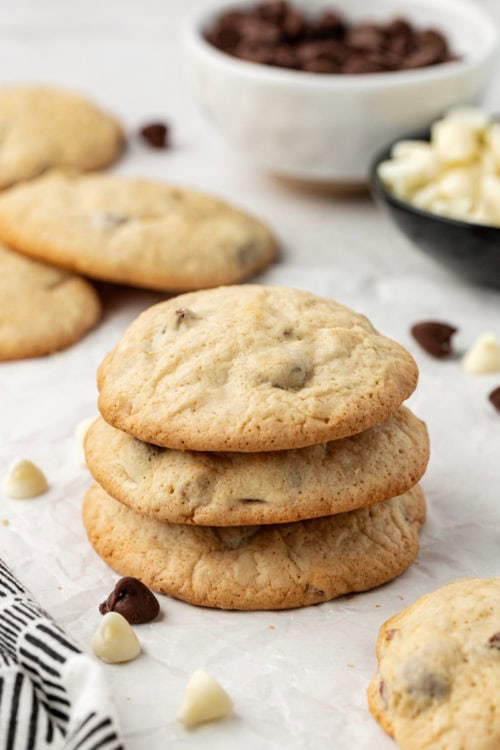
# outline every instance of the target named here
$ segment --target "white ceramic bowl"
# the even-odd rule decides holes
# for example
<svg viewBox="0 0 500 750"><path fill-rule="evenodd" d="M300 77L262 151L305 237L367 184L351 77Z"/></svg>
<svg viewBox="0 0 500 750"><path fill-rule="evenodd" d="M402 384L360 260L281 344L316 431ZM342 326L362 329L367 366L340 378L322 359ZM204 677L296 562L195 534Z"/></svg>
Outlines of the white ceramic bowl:
<svg viewBox="0 0 500 750"><path fill-rule="evenodd" d="M435 27L445 33L453 51L462 56L463 60L416 70L358 75L326 75L282 69L243 61L219 51L204 39L203 33L223 10L239 4L229 0L216 0L208 3L184 24L183 45L187 54L188 69L197 101L218 130L254 164L268 173L308 181L351 184L366 181L370 163L375 153L388 142L407 132L426 127L451 105L480 102L492 71L498 45L497 25L471 0L376 0L294 0L311 14L328 5L340 10L351 20L387 20L402 15L421 27Z"/></svg>

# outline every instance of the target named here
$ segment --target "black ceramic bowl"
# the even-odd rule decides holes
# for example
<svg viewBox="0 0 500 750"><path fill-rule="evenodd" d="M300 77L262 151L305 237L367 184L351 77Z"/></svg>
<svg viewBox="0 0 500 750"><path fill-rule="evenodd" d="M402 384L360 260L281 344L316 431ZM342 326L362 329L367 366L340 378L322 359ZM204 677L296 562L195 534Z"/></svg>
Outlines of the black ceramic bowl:
<svg viewBox="0 0 500 750"><path fill-rule="evenodd" d="M378 167L380 163L390 158L393 145L403 138L398 138L377 155L371 167L370 178L372 192L376 200L387 212L402 232L421 250L446 266L472 281L500 288L500 227L488 226L471 223L442 216L420 209L394 195L383 183L378 175ZM403 137L407 139L430 140L430 130Z"/></svg>

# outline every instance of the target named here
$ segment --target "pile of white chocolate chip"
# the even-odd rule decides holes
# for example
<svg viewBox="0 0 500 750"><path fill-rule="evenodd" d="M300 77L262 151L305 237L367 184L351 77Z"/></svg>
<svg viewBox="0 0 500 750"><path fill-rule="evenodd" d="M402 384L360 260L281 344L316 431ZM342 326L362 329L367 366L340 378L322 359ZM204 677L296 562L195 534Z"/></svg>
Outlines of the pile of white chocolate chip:
<svg viewBox="0 0 500 750"><path fill-rule="evenodd" d="M399 198L419 208L439 215L474 223L500 226L500 122L493 121L491 116L479 109L472 107L461 107L450 110L445 117L431 125L431 141L403 140L396 143L391 152L391 159L381 163L378 168L378 175L384 184Z"/></svg>

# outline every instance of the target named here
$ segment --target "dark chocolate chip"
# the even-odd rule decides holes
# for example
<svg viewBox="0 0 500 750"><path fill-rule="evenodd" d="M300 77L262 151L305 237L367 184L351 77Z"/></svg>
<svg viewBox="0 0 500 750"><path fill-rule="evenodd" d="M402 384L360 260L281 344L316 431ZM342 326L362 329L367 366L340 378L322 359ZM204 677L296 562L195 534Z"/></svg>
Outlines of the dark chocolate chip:
<svg viewBox="0 0 500 750"><path fill-rule="evenodd" d="M155 123L151 123L141 128L140 133L142 137L149 146L156 149L167 149L169 146L169 127L166 123L156 122Z"/></svg>
<svg viewBox="0 0 500 750"><path fill-rule="evenodd" d="M334 62L340 64L345 60L345 50L342 45L334 40L317 40L315 41L308 41L303 43L297 47L297 53L299 57L304 65L313 60L325 60Z"/></svg>
<svg viewBox="0 0 500 750"><path fill-rule="evenodd" d="M446 323L431 321L427 321L413 325L411 331L414 338L427 353L437 358L443 358L449 356L452 351L451 342L451 338L458 329Z"/></svg>
<svg viewBox="0 0 500 750"><path fill-rule="evenodd" d="M280 23L280 22L288 10L288 3L283 0L271 0L268 2L264 2L259 4L256 9L256 14L263 19L275 23Z"/></svg>
<svg viewBox="0 0 500 750"><path fill-rule="evenodd" d="M274 55L274 59L273 64L278 67L289 68L297 68L299 65L299 59L295 49L287 45L283 45L276 48Z"/></svg>
<svg viewBox="0 0 500 750"><path fill-rule="evenodd" d="M432 699L437 698L444 698L450 693L450 686L447 676L429 671L414 674L414 681L408 685L407 692L414 695L427 697Z"/></svg>
<svg viewBox="0 0 500 750"><path fill-rule="evenodd" d="M302 69L308 72L319 73L332 74L340 72L340 66L335 61L331 60L318 58L319 59L313 59L303 63Z"/></svg>
<svg viewBox="0 0 500 750"><path fill-rule="evenodd" d="M235 49L241 40L242 36L238 29L230 26L226 27L225 26L214 31L209 39L213 45L223 51L228 52Z"/></svg>
<svg viewBox="0 0 500 750"><path fill-rule="evenodd" d="M320 73L372 73L428 66L454 59L444 35L433 29L415 29L405 18L396 18L384 23L363 22L349 24L336 10L326 9L315 18L307 16L303 9L283 0L269 0L222 13L205 33L207 41L225 53L256 63ZM337 44L336 50L325 51L309 46L315 43Z"/></svg>
<svg viewBox="0 0 500 750"><path fill-rule="evenodd" d="M403 18L395 18L385 26L385 31L386 35L392 37L400 37L404 36L409 38L413 35L412 26Z"/></svg>
<svg viewBox="0 0 500 750"><path fill-rule="evenodd" d="M285 40L290 41L295 41L301 38L305 35L307 28L306 22L302 14L295 10L290 8L287 12L281 24L282 34Z"/></svg>
<svg viewBox="0 0 500 750"><path fill-rule="evenodd" d="M275 52L273 48L268 45L243 44L242 44L237 48L238 57L247 61L260 64L273 65L275 60Z"/></svg>
<svg viewBox="0 0 500 750"><path fill-rule="evenodd" d="M385 640L388 642L392 641L395 635L398 631L398 629L396 628L391 628L385 631Z"/></svg>
<svg viewBox="0 0 500 750"><path fill-rule="evenodd" d="M402 35L389 38L386 43L386 47L387 51L395 55L399 58L399 67L402 67L404 60L403 58L409 53L411 45L411 37L406 37Z"/></svg>
<svg viewBox="0 0 500 750"><path fill-rule="evenodd" d="M131 577L125 577L120 579L106 601L100 604L99 610L102 615L112 611L119 613L131 624L139 624L148 622L154 619L158 614L160 609L158 601L152 592L138 579Z"/></svg>
<svg viewBox="0 0 500 750"><path fill-rule="evenodd" d="M374 61L369 59L368 56L358 54L350 57L345 61L342 67L342 73L347 74L362 74L382 72L384 69L381 65Z"/></svg>
<svg viewBox="0 0 500 750"><path fill-rule="evenodd" d="M385 40L383 31L376 24L364 24L352 28L347 32L345 40L348 47L355 50L382 50Z"/></svg>
<svg viewBox="0 0 500 750"><path fill-rule="evenodd" d="M317 587L312 584L308 583L306 586L306 591L316 597L324 597L326 592L322 589Z"/></svg>
<svg viewBox="0 0 500 750"><path fill-rule="evenodd" d="M500 631L491 636L488 641L488 644L490 648L500 649Z"/></svg>
<svg viewBox="0 0 500 750"><path fill-rule="evenodd" d="M498 387L492 391L488 396L489 400L498 411L500 411L500 387Z"/></svg>
<svg viewBox="0 0 500 750"><path fill-rule="evenodd" d="M239 28L243 42L261 45L268 44L270 45L279 43L281 39L281 35L279 27L260 19L250 17L240 23Z"/></svg>
<svg viewBox="0 0 500 750"><path fill-rule="evenodd" d="M324 10L320 15L316 21L311 24L311 35L318 38L328 37L336 39L340 39L344 36L347 29L347 26L343 18L338 13L328 10Z"/></svg>

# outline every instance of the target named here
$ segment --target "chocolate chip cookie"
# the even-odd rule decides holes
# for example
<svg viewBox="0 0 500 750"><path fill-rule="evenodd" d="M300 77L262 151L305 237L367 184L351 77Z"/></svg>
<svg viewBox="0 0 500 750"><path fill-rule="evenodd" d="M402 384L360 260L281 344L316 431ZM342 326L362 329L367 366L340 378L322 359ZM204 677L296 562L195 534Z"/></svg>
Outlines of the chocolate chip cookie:
<svg viewBox="0 0 500 750"><path fill-rule="evenodd" d="M40 356L64 349L78 340L97 323L101 315L101 304L93 287L86 281L74 275L22 256L0 244L0 360L12 360Z"/></svg>
<svg viewBox="0 0 500 750"><path fill-rule="evenodd" d="M413 604L387 621L381 628L377 642L378 672L371 683L368 692L370 710L385 731L395 739L403 750L447 750L456 749L493 750L500 747L500 577L484 579L468 578L455 581L419 599Z"/></svg>
<svg viewBox="0 0 500 750"><path fill-rule="evenodd" d="M251 610L292 608L324 602L349 592L362 591L381 585L404 572L414 562L418 549L418 531L425 518L425 501L418 485L407 493L366 508L322 518L293 523L262 526L217 527L168 524L143 516L110 497L103 489L96 485L87 492L83 508L83 520L91 543L104 560L120 574L134 576L155 590L197 605L227 609Z"/></svg>
<svg viewBox="0 0 500 750"><path fill-rule="evenodd" d="M78 94L44 87L24 86L0 88L0 136L1 146L0 169L0 190L22 181L31 179L53 168L68 168L78 171L86 171L102 169L114 162L124 146L124 136L120 124L111 116Z"/></svg>
<svg viewBox="0 0 500 750"><path fill-rule="evenodd" d="M73 175L53 173L12 189L0 197L0 238L20 252L96 279L164 291L178 292L235 283L260 271L272 262L277 252L277 242L264 224L219 199L190 190L138 178L125 178L112 175Z"/></svg>
<svg viewBox="0 0 500 750"><path fill-rule="evenodd" d="M144 441L180 450L257 452L300 448L346 437L364 431L393 415L415 388L418 374L415 362L403 347L378 333L367 318L335 302L307 292L280 287L247 285L190 293L153 306L137 318L98 369L99 408L106 422Z"/></svg>
<svg viewBox="0 0 500 750"><path fill-rule="evenodd" d="M404 406L393 417L357 435L301 449L263 453L219 453L171 450L140 441L98 419L88 430L85 441L87 465L95 480L113 497L139 512L164 522L224 526L281 523L335 514L366 506L408 491L421 477L428 461L429 443L425 425Z"/></svg>

